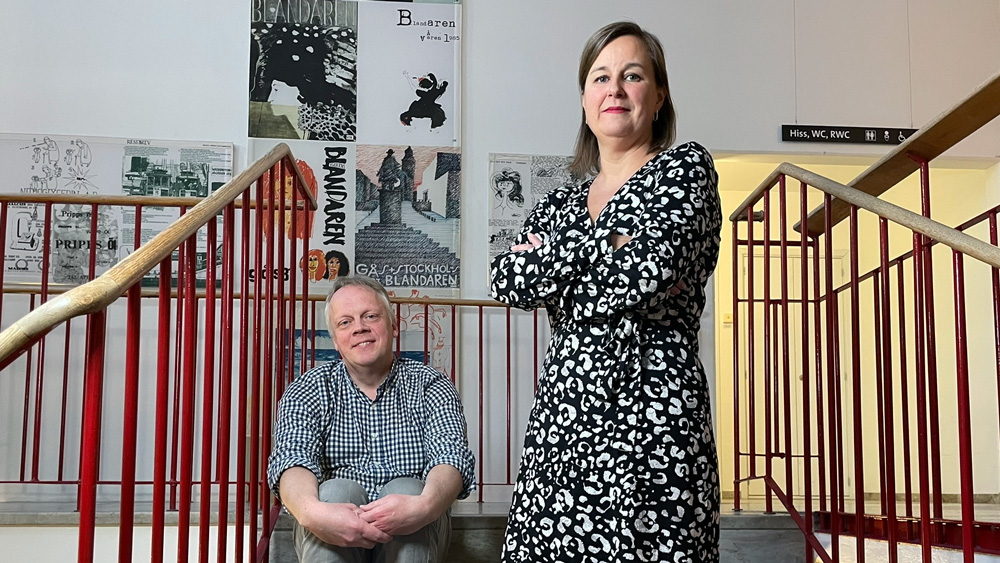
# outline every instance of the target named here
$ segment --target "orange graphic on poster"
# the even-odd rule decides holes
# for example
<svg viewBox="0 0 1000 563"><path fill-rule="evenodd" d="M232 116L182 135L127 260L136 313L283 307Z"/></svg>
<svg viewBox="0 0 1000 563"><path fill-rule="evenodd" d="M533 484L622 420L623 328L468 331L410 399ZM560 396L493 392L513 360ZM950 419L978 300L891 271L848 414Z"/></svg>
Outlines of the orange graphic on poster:
<svg viewBox="0 0 1000 563"><path fill-rule="evenodd" d="M324 279L326 271L324 251L317 249L311 249L306 257L300 259L300 268L306 271L306 274L309 280L314 283Z"/></svg>
<svg viewBox="0 0 1000 563"><path fill-rule="evenodd" d="M295 234L292 233L292 213L287 213L284 223L284 229L286 236L290 239L306 239L312 231L312 227L315 211L304 209L297 212ZM315 175L312 169L305 161L297 160L296 163L306 183L307 188L315 198L318 192L318 188ZM294 174L290 171L284 170L283 190L285 194L286 210L291 207ZM266 173L261 177L263 196L266 202L272 195L271 173ZM274 211L275 228L280 228L281 224L280 211ZM276 209L280 204L277 198L281 196L280 191L274 195ZM296 199L301 205L303 198L301 193Z"/></svg>

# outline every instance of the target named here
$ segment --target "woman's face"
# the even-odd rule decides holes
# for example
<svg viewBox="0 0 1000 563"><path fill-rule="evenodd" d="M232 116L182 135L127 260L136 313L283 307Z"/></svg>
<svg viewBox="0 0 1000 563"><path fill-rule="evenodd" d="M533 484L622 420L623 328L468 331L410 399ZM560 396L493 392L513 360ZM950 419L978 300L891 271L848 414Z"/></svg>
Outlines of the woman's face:
<svg viewBox="0 0 1000 563"><path fill-rule="evenodd" d="M501 180L496 183L498 193L504 196L508 195L511 191L513 187L513 180Z"/></svg>
<svg viewBox="0 0 1000 563"><path fill-rule="evenodd" d="M327 261L329 278L331 279L335 279L339 273L340 265L340 259L336 257L332 257Z"/></svg>
<svg viewBox="0 0 1000 563"><path fill-rule="evenodd" d="M319 257L315 255L310 255L308 258L308 270L311 275L317 271L319 267Z"/></svg>
<svg viewBox="0 0 1000 563"><path fill-rule="evenodd" d="M611 41L598 55L590 69L583 89L582 104L588 125L597 138L599 146L609 142L619 144L627 148L643 143L650 144L652 136L652 123L654 115L665 99L665 91L656 85L653 65L644 42L636 36L622 36Z"/></svg>

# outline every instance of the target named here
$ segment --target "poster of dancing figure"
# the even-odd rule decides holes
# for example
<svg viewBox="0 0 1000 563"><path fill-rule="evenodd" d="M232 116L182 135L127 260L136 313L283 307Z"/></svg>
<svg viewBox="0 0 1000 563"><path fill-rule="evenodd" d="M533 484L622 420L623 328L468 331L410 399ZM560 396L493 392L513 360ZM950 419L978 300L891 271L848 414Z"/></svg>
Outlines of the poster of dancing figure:
<svg viewBox="0 0 1000 563"><path fill-rule="evenodd" d="M441 146L458 146L460 128L459 117L461 46L461 5L382 2L361 2L358 6L358 22L361 30L358 39L358 142L365 144L387 144Z"/></svg>

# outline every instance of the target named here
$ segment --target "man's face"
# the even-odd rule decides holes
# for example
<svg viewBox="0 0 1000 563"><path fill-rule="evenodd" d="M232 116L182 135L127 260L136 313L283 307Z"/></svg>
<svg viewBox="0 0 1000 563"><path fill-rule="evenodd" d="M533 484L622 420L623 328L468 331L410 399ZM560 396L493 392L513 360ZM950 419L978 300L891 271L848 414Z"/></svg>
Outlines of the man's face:
<svg viewBox="0 0 1000 563"><path fill-rule="evenodd" d="M346 286L336 292L331 299L327 309L328 322L332 335L335 349L339 352L350 374L357 377L362 377L388 373L393 359L393 345L397 330L392 319L388 314L379 296L371 289L361 286Z"/></svg>

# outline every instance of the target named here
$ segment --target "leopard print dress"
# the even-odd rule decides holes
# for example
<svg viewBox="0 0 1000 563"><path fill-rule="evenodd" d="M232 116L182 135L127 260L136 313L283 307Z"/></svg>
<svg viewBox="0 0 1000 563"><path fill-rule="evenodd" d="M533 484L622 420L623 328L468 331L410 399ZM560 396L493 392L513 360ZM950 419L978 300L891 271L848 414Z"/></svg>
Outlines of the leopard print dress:
<svg viewBox="0 0 1000 563"><path fill-rule="evenodd" d="M503 548L503 562L519 562L718 561L719 478L707 383L698 355L697 335L705 302L705 285L717 262L722 221L714 164L708 151L694 142L661 152L642 167L617 192L593 223L586 204L590 183L556 189L542 199L528 217L515 243L527 243L527 233L539 234L544 244L531 250L501 253L492 263L491 289L498 300L520 308L546 307L553 328L528 425ZM615 251L609 242L612 232L631 236L631 241ZM670 290L683 280L687 288L672 296Z"/></svg>

